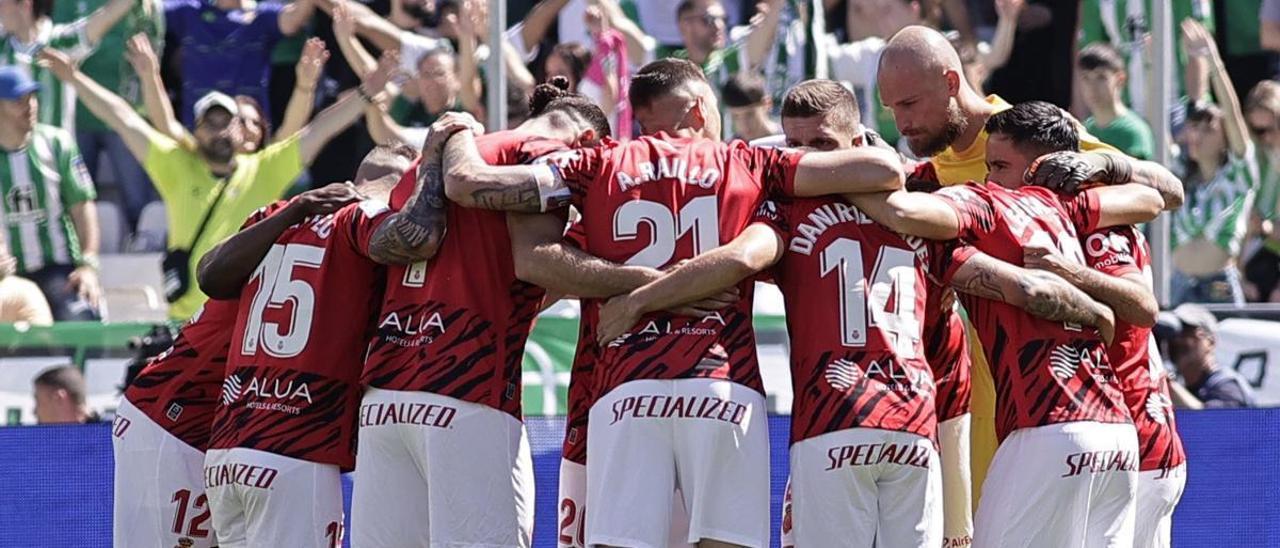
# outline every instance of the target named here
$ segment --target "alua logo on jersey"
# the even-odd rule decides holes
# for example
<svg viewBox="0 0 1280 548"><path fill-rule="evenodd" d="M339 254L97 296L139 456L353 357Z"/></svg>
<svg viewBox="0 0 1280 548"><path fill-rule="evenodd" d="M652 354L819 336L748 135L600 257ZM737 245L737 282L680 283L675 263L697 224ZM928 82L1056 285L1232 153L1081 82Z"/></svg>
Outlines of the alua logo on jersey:
<svg viewBox="0 0 1280 548"><path fill-rule="evenodd" d="M884 389L899 391L905 389L915 393L932 383L932 375L921 371L914 371L902 366L891 359L871 361L864 367L853 361L841 358L829 363L824 374L824 379L835 390L846 392L859 384L864 377L884 385Z"/></svg>
<svg viewBox="0 0 1280 548"><path fill-rule="evenodd" d="M224 381L222 389L221 401L223 405L228 406L236 402L243 396L253 396L257 398L268 398L292 400L304 400L309 404L314 403L307 383L293 380L274 379L267 377L249 377L247 383L241 379L240 373L235 373L227 377Z"/></svg>

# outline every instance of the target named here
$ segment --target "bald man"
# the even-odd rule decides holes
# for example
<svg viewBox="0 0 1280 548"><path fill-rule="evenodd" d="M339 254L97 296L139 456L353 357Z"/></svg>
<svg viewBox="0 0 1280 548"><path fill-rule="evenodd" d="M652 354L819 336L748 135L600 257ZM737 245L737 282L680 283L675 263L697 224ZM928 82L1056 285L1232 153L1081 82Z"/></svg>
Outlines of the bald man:
<svg viewBox="0 0 1280 548"><path fill-rule="evenodd" d="M893 112L896 126L914 155L929 158L912 177L920 181L949 186L972 181L983 181L987 179L985 122L993 115L1012 107L997 95L982 97L967 82L957 53L946 38L935 30L920 26L908 26L890 38L880 60L878 82L882 102ZM972 353L972 477L975 509L981 494L981 487L997 445L995 433L995 388L980 344L969 329ZM1113 149L1081 129L1080 146L1082 150Z"/></svg>

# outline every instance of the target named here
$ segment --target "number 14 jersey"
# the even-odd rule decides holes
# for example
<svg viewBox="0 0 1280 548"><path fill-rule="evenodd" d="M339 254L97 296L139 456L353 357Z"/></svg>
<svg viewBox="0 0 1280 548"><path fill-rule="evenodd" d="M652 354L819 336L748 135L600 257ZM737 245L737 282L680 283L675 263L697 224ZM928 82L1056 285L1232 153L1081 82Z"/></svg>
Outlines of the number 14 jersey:
<svg viewBox="0 0 1280 548"><path fill-rule="evenodd" d="M755 221L771 228L783 242L784 254L771 271L785 299L787 326L791 344L791 369L793 396L791 443L831 432L860 427L912 433L933 440L936 432L935 387L932 372L924 356L921 319L925 309L928 256L926 244L918 238L906 238L875 223L853 206L833 198L765 202L756 215Z"/></svg>
<svg viewBox="0 0 1280 548"><path fill-rule="evenodd" d="M368 258L368 247L374 231L392 213L383 203L371 200L349 205L333 214L311 217L291 227L278 238L242 290L220 402L215 417L210 449L248 448L322 464L336 464L346 471L354 467L356 419L360 399L359 380L367 344L373 329L373 313L382 296L386 270Z"/></svg>

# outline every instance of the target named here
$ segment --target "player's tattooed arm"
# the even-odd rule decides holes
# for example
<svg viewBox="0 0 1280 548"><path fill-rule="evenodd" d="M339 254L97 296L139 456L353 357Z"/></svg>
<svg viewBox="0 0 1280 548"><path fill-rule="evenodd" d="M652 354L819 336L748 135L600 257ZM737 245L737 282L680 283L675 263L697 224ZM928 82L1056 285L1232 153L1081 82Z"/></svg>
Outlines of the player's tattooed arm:
<svg viewBox="0 0 1280 548"><path fill-rule="evenodd" d="M489 166L481 156L471 133L463 130L450 138L444 149L445 191L448 198L459 205L466 207L517 212L535 213L563 206L563 201L552 196L567 196L567 191L548 165Z"/></svg>
<svg viewBox="0 0 1280 548"><path fill-rule="evenodd" d="M1183 184L1171 171L1157 163L1135 159L1121 154L1106 152L1083 152L1061 151L1039 157L1024 174L1028 183L1066 192L1075 192L1083 183L1100 183L1108 185L1135 184L1156 190L1163 200L1163 210L1172 210L1181 207L1184 199Z"/></svg>
<svg viewBox="0 0 1280 548"><path fill-rule="evenodd" d="M1029 244L1024 247L1024 265L1028 268L1052 272L1114 310L1117 319L1142 327L1150 327L1155 324L1159 308L1157 300L1141 274L1135 273L1125 276L1112 276L1066 259L1060 252L1045 246Z"/></svg>
<svg viewBox="0 0 1280 548"><path fill-rule="evenodd" d="M446 208L442 168L439 156L432 154L423 158L418 167L417 176L417 185L414 192L401 210L376 229L369 246L370 258L381 264L406 264L427 260L434 256L443 240L446 229Z"/></svg>
<svg viewBox="0 0 1280 548"><path fill-rule="evenodd" d="M1114 315L1110 309L1094 300L1059 276L1046 271L1025 269L999 260L982 253L976 253L965 261L957 270L950 283L956 290L973 295L1003 302L1023 309L1034 316L1048 320L1091 325L1098 328L1106 341L1110 342L1114 335Z"/></svg>
<svg viewBox="0 0 1280 548"><path fill-rule="evenodd" d="M278 212L240 231L217 244L200 259L197 269L197 282L204 293L214 299L235 299L281 234L290 227L312 216L329 214L362 197L350 183L334 183L324 187L303 193Z"/></svg>

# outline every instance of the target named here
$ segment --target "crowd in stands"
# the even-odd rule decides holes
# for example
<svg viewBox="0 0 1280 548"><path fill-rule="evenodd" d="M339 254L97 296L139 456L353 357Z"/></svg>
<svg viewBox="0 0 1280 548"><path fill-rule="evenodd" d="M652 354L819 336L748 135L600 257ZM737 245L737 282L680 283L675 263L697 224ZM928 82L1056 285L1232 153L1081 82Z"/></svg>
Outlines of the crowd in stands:
<svg viewBox="0 0 1280 548"><path fill-rule="evenodd" d="M101 254L163 251L164 291L171 319L187 319L205 299L191 277L200 255L238 228L248 213L278 198L353 176L357 161L376 144L403 142L421 148L428 126L446 111L466 111L486 121L488 58L499 55L507 77L507 126L527 117L526 97L535 84L559 75L603 107L620 140L633 134L627 91L630 74L653 58L676 57L695 61L721 90L725 138L757 139L780 134L779 109L784 91L807 78L833 78L856 92L863 125L896 146L902 132L878 94L876 73L886 38L910 24L946 29L965 62L967 76L979 93L996 94L1012 103L1040 98L1070 110L1095 137L1134 157L1167 161L1185 179L1187 204L1171 218L1171 303L1280 302L1280 81L1280 0L1171 0L1175 70L1170 82L1153 83L1152 25L1159 2L1127 0L507 0L505 34L490 37L488 1L473 0L294 0L290 2L231 0L0 0L0 145L8 159L0 165L0 322L102 319ZM1171 150L1164 151L1150 124L1155 93L1168 93Z"/></svg>

